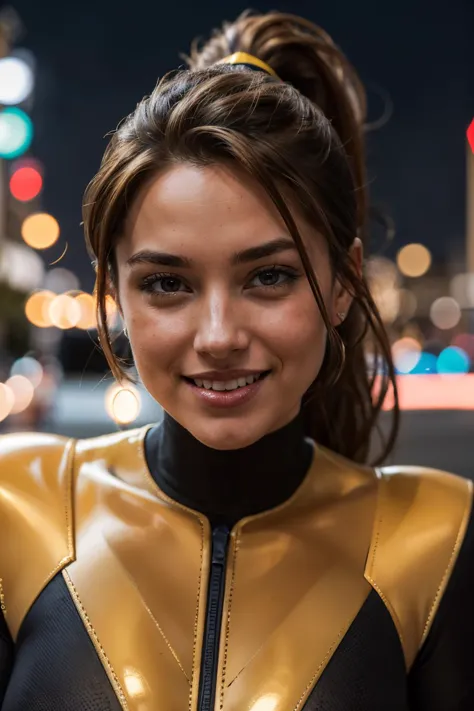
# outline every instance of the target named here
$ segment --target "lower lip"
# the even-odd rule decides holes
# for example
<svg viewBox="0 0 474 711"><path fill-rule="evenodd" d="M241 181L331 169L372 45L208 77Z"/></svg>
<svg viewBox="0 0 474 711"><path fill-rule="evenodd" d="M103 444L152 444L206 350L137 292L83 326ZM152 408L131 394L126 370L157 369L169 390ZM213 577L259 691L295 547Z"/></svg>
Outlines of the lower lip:
<svg viewBox="0 0 474 711"><path fill-rule="evenodd" d="M228 391L217 391L210 389L201 388L188 381L184 382L192 389L193 393L203 401L212 406L220 408L229 408L241 405L248 402L257 395L266 377L261 378L253 383L237 389Z"/></svg>

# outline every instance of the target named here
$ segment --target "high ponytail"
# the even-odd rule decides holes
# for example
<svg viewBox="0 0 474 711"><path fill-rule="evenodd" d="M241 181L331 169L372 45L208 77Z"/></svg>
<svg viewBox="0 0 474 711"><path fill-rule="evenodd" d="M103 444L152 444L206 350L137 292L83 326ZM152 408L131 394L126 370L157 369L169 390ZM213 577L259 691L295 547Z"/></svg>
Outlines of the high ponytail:
<svg viewBox="0 0 474 711"><path fill-rule="evenodd" d="M223 28L215 31L211 39L201 48L194 41L188 61L191 69L206 69L234 52L245 52L266 62L284 82L289 83L316 105L331 122L343 145L350 160L357 188L359 234L362 238L367 220L367 195L363 137L363 127L366 117L366 97L363 85L352 65L326 32L308 20L294 15L276 12L260 15L245 11L234 23L224 23Z"/></svg>

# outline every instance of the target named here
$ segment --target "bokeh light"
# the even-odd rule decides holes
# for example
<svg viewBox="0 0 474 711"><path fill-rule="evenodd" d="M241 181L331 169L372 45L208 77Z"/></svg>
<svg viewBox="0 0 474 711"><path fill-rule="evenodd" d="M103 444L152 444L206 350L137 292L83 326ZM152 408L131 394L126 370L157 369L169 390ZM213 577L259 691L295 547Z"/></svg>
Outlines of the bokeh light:
<svg viewBox="0 0 474 711"><path fill-rule="evenodd" d="M416 243L405 245L398 253L397 260L398 268L403 275L410 277L419 277L425 274L429 269L431 265L431 255L429 251L424 245Z"/></svg>
<svg viewBox="0 0 474 711"><path fill-rule="evenodd" d="M56 296L50 303L48 307L49 318L54 326L63 330L75 327L81 317L81 308L76 299L66 294L61 294Z"/></svg>
<svg viewBox="0 0 474 711"><path fill-rule="evenodd" d="M408 374L415 368L420 360L422 348L420 343L412 337L404 337L395 342L392 347L392 351L395 367L398 372L402 374Z"/></svg>
<svg viewBox="0 0 474 711"><path fill-rule="evenodd" d="M46 274L44 284L45 288L59 294L71 291L75 291L79 289L80 285L78 277L68 269L59 267L51 270Z"/></svg>
<svg viewBox="0 0 474 711"><path fill-rule="evenodd" d="M124 387L114 383L106 392L105 397L105 407L109 417L119 424L128 424L137 419L141 409L141 399L138 391L131 383Z"/></svg>
<svg viewBox="0 0 474 711"><path fill-rule="evenodd" d="M369 286L373 297L384 323L393 323L399 314L400 304L399 275L395 264L386 258L376 257L368 260L366 267L366 273Z"/></svg>
<svg viewBox="0 0 474 711"><path fill-rule="evenodd" d="M32 166L23 166L14 171L10 179L10 190L13 197L22 202L27 202L38 196L41 191L43 184L43 180L41 174L38 169Z"/></svg>
<svg viewBox="0 0 474 711"><path fill-rule="evenodd" d="M96 302L93 296L87 293L81 293L74 298L79 305L81 310L81 314L76 326L81 329L87 330L97 327L96 314Z"/></svg>
<svg viewBox="0 0 474 711"><path fill-rule="evenodd" d="M451 345L443 350L438 357L437 362L437 371L441 374L460 374L469 372L470 364L470 359L467 353L462 349Z"/></svg>
<svg viewBox="0 0 474 711"><path fill-rule="evenodd" d="M24 356L14 362L10 372L12 376L20 375L28 379L32 384L34 388L37 388L41 383L43 375L43 367L36 359L30 356Z"/></svg>
<svg viewBox="0 0 474 711"><path fill-rule="evenodd" d="M474 308L474 274L470 273L461 273L463 274L458 274L452 278L450 285L450 294L459 304L462 309Z"/></svg>
<svg viewBox="0 0 474 711"><path fill-rule="evenodd" d="M25 305L25 313L28 320L34 325L41 328L51 327L52 323L49 314L49 306L50 304L56 296L52 291L43 290L34 293L29 297Z"/></svg>
<svg viewBox="0 0 474 711"><path fill-rule="evenodd" d="M20 292L26 293L41 286L44 276L44 264L42 260L36 252L22 243L17 243L8 240L4 243L3 247L0 251L0 278L8 283L10 287Z"/></svg>
<svg viewBox="0 0 474 711"><path fill-rule="evenodd" d="M11 414L18 414L26 410L33 400L35 390L32 383L25 377L21 375L14 375L8 379L5 384L11 391L14 397L14 402L11 410Z"/></svg>
<svg viewBox="0 0 474 711"><path fill-rule="evenodd" d="M15 158L21 155L29 149L33 136L33 125L26 113L15 107L0 110L0 158L11 159Z"/></svg>
<svg viewBox="0 0 474 711"><path fill-rule="evenodd" d="M437 373L437 359L435 355L426 352L422 352L417 363L414 367L409 373L419 375L426 374L433 374Z"/></svg>
<svg viewBox="0 0 474 711"><path fill-rule="evenodd" d="M46 213L36 213L27 217L22 224L21 233L24 240L30 247L37 249L45 249L51 247L58 240L60 232L59 224L53 216Z"/></svg>
<svg viewBox="0 0 474 711"><path fill-rule="evenodd" d="M456 346L466 352L471 361L474 362L474 334L466 333L460 333L455 336L452 341L451 345Z"/></svg>
<svg viewBox="0 0 474 711"><path fill-rule="evenodd" d="M445 330L453 328L458 324L461 318L461 310L457 301L451 297L440 297L433 302L430 309L430 317L434 325L441 330Z"/></svg>
<svg viewBox="0 0 474 711"><path fill-rule="evenodd" d="M406 320L411 319L415 314L417 310L418 304L416 295L411 291L407 289L400 289L399 293L400 315Z"/></svg>
<svg viewBox="0 0 474 711"><path fill-rule="evenodd" d="M34 77L32 69L24 60L19 57L10 56L0 59L0 104L9 105L19 104L26 100L32 91L34 83Z"/></svg>
<svg viewBox="0 0 474 711"><path fill-rule="evenodd" d="M15 399L14 395L12 391L8 386L3 383L0 383L0 422L4 420L10 414L15 403Z"/></svg>

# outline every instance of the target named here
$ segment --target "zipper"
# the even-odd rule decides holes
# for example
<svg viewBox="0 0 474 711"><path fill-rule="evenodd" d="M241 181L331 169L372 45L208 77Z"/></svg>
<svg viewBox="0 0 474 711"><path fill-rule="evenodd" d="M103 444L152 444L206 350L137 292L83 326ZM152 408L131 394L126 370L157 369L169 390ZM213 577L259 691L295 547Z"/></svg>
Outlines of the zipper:
<svg viewBox="0 0 474 711"><path fill-rule="evenodd" d="M212 534L211 568L209 578L205 627L200 675L198 711L213 711L215 702L217 668L225 586L225 573L230 530L224 526L218 526L213 529Z"/></svg>

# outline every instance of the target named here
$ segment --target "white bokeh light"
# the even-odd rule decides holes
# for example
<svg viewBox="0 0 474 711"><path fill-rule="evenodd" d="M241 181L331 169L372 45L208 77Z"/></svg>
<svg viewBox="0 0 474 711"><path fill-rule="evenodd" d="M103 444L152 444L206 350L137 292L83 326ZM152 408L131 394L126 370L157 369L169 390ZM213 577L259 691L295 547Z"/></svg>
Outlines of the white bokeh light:
<svg viewBox="0 0 474 711"><path fill-rule="evenodd" d="M0 258L0 278L6 281L12 288L21 292L29 292L39 287L43 280L44 276L44 263L34 250L22 244L17 244L8 240L4 246Z"/></svg>
<svg viewBox="0 0 474 711"><path fill-rule="evenodd" d="M7 105L16 105L21 103L26 100L33 90L34 82L34 77L33 72L29 65L21 58L12 56L0 59L0 104Z"/></svg>

